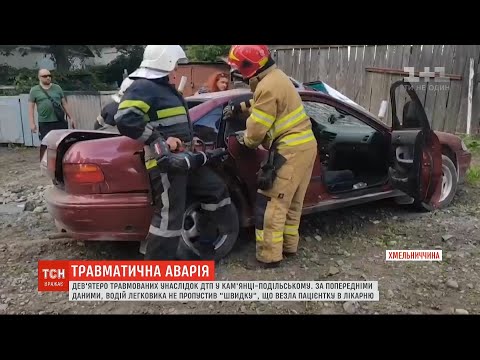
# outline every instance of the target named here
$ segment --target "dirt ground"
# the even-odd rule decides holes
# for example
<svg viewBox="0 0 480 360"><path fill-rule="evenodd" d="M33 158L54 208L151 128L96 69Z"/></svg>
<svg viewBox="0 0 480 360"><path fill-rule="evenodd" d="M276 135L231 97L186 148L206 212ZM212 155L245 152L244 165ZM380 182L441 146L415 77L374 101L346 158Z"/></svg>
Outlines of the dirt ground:
<svg viewBox="0 0 480 360"><path fill-rule="evenodd" d="M42 195L49 181L39 174L38 149L4 148L0 150L0 314L228 314L445 314L480 313L480 221L480 188L463 184L449 208L431 213L419 213L388 200L341 210L307 216L302 220L300 250L296 258L286 260L280 268L265 270L248 270L245 265L249 257L254 257L254 241L241 241L232 254L217 265L217 280L377 280L379 285L380 301L374 302L247 302L70 302L67 293L38 293L37 288L37 261L43 259L138 259L138 243L88 242L76 242L66 239L50 240L48 236L56 232L52 219L45 209ZM385 262L385 249L443 249L443 262Z"/></svg>

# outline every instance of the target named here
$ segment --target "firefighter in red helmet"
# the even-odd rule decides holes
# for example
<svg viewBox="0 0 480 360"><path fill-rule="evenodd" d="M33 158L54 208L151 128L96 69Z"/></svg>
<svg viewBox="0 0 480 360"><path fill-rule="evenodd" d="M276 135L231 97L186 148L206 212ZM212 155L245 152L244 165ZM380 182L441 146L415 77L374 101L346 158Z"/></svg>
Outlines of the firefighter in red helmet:
<svg viewBox="0 0 480 360"><path fill-rule="evenodd" d="M256 258L260 263L275 266L283 260L283 256L293 255L297 252L299 237L298 230L305 196L315 162L317 151L317 143L311 128L311 123L296 89L286 74L277 67L266 45L233 45L229 53L228 60L229 65L247 80L253 93L252 101L230 106L225 112L227 117L238 111L246 111L250 113L243 136L239 136L239 141L249 148L255 149L260 145L269 150L269 158L259 173L259 182L255 210L256 246Z"/></svg>

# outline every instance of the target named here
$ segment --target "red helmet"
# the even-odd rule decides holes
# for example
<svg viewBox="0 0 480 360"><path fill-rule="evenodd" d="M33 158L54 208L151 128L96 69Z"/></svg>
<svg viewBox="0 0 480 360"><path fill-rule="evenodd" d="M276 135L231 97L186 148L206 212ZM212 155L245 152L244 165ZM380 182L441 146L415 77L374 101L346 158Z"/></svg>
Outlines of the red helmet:
<svg viewBox="0 0 480 360"><path fill-rule="evenodd" d="M230 50L228 58L228 64L241 73L244 78L250 78L260 69L267 63L270 53L269 48L265 45L233 45Z"/></svg>

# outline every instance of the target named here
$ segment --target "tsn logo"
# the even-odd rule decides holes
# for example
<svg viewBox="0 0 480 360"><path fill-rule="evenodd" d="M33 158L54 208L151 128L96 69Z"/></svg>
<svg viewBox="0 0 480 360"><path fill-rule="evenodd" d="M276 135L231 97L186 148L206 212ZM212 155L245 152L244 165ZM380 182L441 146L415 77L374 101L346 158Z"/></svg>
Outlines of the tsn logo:
<svg viewBox="0 0 480 360"><path fill-rule="evenodd" d="M38 291L68 291L69 282L68 281L69 272L68 271L68 262L60 260L40 260L38 264Z"/></svg>
<svg viewBox="0 0 480 360"><path fill-rule="evenodd" d="M42 269L43 277L44 280L53 280L51 281L44 281L44 285L49 287L52 286L56 287L61 286L63 286L63 281L54 281L57 280L65 280L66 278L66 270L64 269Z"/></svg>

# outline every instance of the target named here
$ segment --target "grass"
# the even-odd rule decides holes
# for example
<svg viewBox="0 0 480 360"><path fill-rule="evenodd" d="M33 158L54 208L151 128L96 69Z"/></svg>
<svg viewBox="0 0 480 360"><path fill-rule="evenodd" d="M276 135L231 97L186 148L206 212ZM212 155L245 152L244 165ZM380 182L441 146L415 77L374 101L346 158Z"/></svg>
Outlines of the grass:
<svg viewBox="0 0 480 360"><path fill-rule="evenodd" d="M463 135L465 136L460 136L468 149L472 154L473 158L472 159L472 163L469 169L466 174L466 182L471 185L477 186L480 185L480 168L479 164L480 154L480 136L476 135L477 136L471 136Z"/></svg>
<svg viewBox="0 0 480 360"><path fill-rule="evenodd" d="M472 154L480 154L480 138L477 136L464 136L466 137L462 137L462 139L469 150Z"/></svg>
<svg viewBox="0 0 480 360"><path fill-rule="evenodd" d="M479 185L480 183L480 166L471 166L471 168L467 171L466 178L467 182L471 185Z"/></svg>

